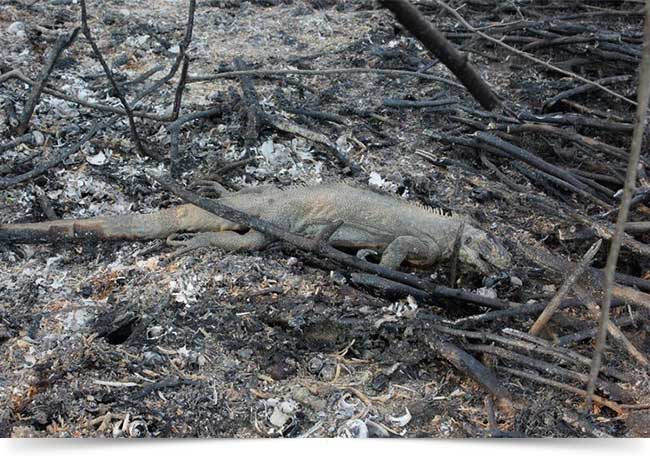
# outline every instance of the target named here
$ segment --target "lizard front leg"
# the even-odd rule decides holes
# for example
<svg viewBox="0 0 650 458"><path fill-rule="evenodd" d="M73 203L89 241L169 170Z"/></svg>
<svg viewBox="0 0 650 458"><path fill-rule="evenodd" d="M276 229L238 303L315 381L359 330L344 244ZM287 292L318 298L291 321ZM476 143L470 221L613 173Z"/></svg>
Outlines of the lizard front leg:
<svg viewBox="0 0 650 458"><path fill-rule="evenodd" d="M176 235L169 236L166 241L168 245L182 247L170 254L170 258L180 256L199 248L204 247L213 247L220 248L227 251L246 250L255 250L262 249L268 242L267 237L263 234L254 230L250 230L244 234L240 234L234 231L208 232L197 233L187 240L178 240Z"/></svg>
<svg viewBox="0 0 650 458"><path fill-rule="evenodd" d="M386 248L383 253L380 261L380 265L396 270L400 267L403 262L407 261L413 264L420 265L428 265L432 263L435 258L434 254L426 244L417 238L412 236L399 236L392 241Z"/></svg>

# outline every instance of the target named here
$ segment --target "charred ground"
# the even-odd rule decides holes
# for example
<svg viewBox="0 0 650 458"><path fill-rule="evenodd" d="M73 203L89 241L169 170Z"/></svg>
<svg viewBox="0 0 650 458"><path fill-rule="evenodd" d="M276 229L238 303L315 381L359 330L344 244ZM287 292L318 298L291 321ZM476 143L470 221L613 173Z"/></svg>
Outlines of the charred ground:
<svg viewBox="0 0 650 458"><path fill-rule="evenodd" d="M0 252L0 425L2 436L182 436L221 437L370 435L376 436L478 437L508 433L530 436L577 436L603 433L619 436L647 436L648 410L632 409L622 416L599 404L582 419L583 397L518 377L504 369L526 370L583 389L587 384L476 350L471 352L491 366L513 397L512 405L487 406L481 386L434 354L423 338L434 315L454 320L486 311L466 303L420 302L359 287L342 267L277 244L261 253L225 253L207 249L167 262L169 249L159 243L90 243L6 246ZM485 279L463 274L456 285L513 301L549 300L564 279L562 273L533 262L521 248L532 246L576 262L596 239L598 227L610 225L622 180L635 108L628 103L601 91L586 91L551 104L553 96L582 84L477 38L428 1L418 5L466 53L510 109L491 115L482 112L463 89L443 82L382 74L286 75L192 83L185 87L181 115L215 108L213 115L181 126L177 166L186 182L212 177L231 189L266 183L285 185L336 180L377 187L443 210L469 215L508 244L517 260L508 275ZM351 67L407 70L455 79L372 1L199 1L189 50L189 76L246 68L330 69ZM635 100L642 22L639 2L510 2L469 0L459 12L475 26L503 41L593 80L621 76L610 88ZM152 210L172 202L146 178L145 170L169 165L136 153L125 118L102 130L61 164L38 176L0 190L0 223L46 220L48 211L65 218ZM160 64L167 68L178 54L187 19L186 1L89 3L92 34L121 84ZM35 80L58 35L79 26L79 5L66 1L38 2L6 1L0 8L0 72L17 70ZM2 179L22 174L78 141L106 113L44 94L34 112L24 144L0 149ZM60 57L48 81L49 87L106 105L119 105L87 41L82 36ZM475 132L486 130L594 183L583 194L571 193L534 168L476 142ZM615 342L605 353L605 365L628 379L604 378L620 387L619 396L598 392L620 404L649 403L648 373ZM251 83L261 110L327 135L362 172L353 177L326 146L251 120ZM13 78L0 82L2 146L10 141L31 87ZM639 351L648 356L647 307L615 306L612 318L626 322L625 334ZM552 341L596 325L584 306L565 308L547 336ZM148 151L167 157L174 141L160 121L135 118ZM535 316L520 316L457 327L501 336L507 327L527 331ZM167 113L173 105L177 76L142 103L149 113ZM618 271L643 279L648 276L648 258L625 248ZM564 132L512 130L526 118L525 113L557 116L538 123ZM588 369L533 352L527 355L584 374ZM494 342L487 337L448 337L461 346ZM590 357L593 343L588 339L572 343L569 348ZM407 101L447 101L427 108L405 107ZM650 210L640 203L630 219L643 222ZM147 81L123 86L129 98L141 91ZM432 273L441 284L448 284L448 265ZM248 152L250 162L224 171ZM603 268L606 250L602 249L593 266ZM580 222L568 216L571 209L588 218ZM636 233L636 242L648 242L645 233ZM643 168L639 184L648 187Z"/></svg>

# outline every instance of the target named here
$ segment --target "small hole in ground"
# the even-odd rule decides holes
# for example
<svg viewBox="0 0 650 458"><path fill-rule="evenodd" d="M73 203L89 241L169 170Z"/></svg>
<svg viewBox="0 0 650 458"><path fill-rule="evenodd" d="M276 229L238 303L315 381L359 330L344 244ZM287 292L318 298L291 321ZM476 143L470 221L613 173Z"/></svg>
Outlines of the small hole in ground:
<svg viewBox="0 0 650 458"><path fill-rule="evenodd" d="M138 319L133 319L123 324L116 329L108 333L104 336L109 344L114 345L118 345L124 343L129 337L133 333L134 324Z"/></svg>

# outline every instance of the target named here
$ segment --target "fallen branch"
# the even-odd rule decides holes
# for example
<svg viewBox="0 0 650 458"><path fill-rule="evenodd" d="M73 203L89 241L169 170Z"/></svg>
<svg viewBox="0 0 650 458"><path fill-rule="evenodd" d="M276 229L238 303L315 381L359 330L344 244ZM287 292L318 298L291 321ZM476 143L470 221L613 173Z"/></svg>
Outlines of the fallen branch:
<svg viewBox="0 0 650 458"><path fill-rule="evenodd" d="M557 104L566 100L566 99L598 89L594 84L584 84L568 90L560 92L555 96L543 103L545 111L549 110ZM600 79L594 82L602 85L611 84L622 82L626 82L632 79L632 75L619 75L621 76L615 76Z"/></svg>
<svg viewBox="0 0 650 458"><path fill-rule="evenodd" d="M471 355L462 349L434 335L428 333L423 336L424 340L435 353L449 362L460 371L468 375L479 383L498 399L510 401L511 396L500 381L496 377L493 372Z"/></svg>
<svg viewBox="0 0 650 458"><path fill-rule="evenodd" d="M575 282L577 281L588 266L590 265L601 246L603 240L599 239L596 243L595 242L583 257L580 263L572 273L565 280L556 294L528 331L531 335L536 336L542 331L553 315L556 311L561 301L566 295Z"/></svg>
<svg viewBox="0 0 650 458"><path fill-rule="evenodd" d="M578 342L593 338L598 333L598 328L596 325L595 327L562 336L557 339L557 345L565 347ZM614 325L621 328L636 324L633 318L627 316L620 319L610 321L610 325Z"/></svg>
<svg viewBox="0 0 650 458"><path fill-rule="evenodd" d="M460 53L455 47L444 35L434 28L430 22L411 4L406 0L382 0L380 3L394 14L400 23L410 32L452 72L463 84L472 95L485 109L492 110L500 104L498 99L490 87L468 61L467 56Z"/></svg>

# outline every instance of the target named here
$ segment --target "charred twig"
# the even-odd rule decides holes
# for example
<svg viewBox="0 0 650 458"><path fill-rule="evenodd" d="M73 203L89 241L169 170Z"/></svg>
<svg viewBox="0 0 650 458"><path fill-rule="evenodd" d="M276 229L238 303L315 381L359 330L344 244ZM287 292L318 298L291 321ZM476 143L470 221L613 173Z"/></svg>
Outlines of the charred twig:
<svg viewBox="0 0 650 458"><path fill-rule="evenodd" d="M175 122L178 118L180 111L183 93L187 77L187 74L189 66L189 58L187 55L183 55L183 60L179 82L175 92L174 102L170 119Z"/></svg>
<svg viewBox="0 0 650 458"><path fill-rule="evenodd" d="M312 118L317 120L335 123L343 125L349 125L348 120L344 117L339 115L339 114L322 111L310 110L302 108L287 106L283 106L282 110L288 113L295 114Z"/></svg>
<svg viewBox="0 0 650 458"><path fill-rule="evenodd" d="M99 132L117 121L118 117L115 115L105 120L96 122L90 130L77 142L47 160L42 162L29 171L19 175L11 177L0 177L0 189L5 189L12 186L45 173L48 170L64 161L70 156L81 149L81 147Z"/></svg>
<svg viewBox="0 0 650 458"><path fill-rule="evenodd" d="M170 174L173 176L180 176L180 156L179 152L180 134L180 130L185 123L201 118L208 118L221 113L222 111L222 107L216 107L211 109L187 114L177 118L177 119L166 127L170 135Z"/></svg>
<svg viewBox="0 0 650 458"><path fill-rule="evenodd" d="M481 152L479 156L482 163L489 169L494 172L501 181L516 192L527 192L528 190L523 186L518 184L511 179L504 173L493 163L489 160L484 152Z"/></svg>
<svg viewBox="0 0 650 458"><path fill-rule="evenodd" d="M581 396L585 396L587 393L586 391L567 384L546 378L533 373L505 367L499 365L498 369L516 376L522 378L546 385ZM627 412L620 404L597 395L593 395L593 400L598 403L609 408L621 416Z"/></svg>
<svg viewBox="0 0 650 458"><path fill-rule="evenodd" d="M134 86L143 82L152 76L156 73L164 69L164 66L160 65L156 65L132 80L121 83L120 84L121 87L125 88L130 86ZM139 112L134 112L134 116L138 117L137 113Z"/></svg>
<svg viewBox="0 0 650 458"><path fill-rule="evenodd" d="M561 180L556 182L556 184L568 183L572 191L580 190L579 193L590 196L592 200L594 200L601 205L608 206L608 204L589 193L589 188L572 174L564 169L549 163L535 155L513 144L485 132L476 132L475 137L482 142L499 149L505 152L512 157L522 161L540 170Z"/></svg>
<svg viewBox="0 0 650 458"><path fill-rule="evenodd" d="M382 296L411 296L416 299L421 300L425 300L429 297L426 292L420 289L408 285L383 278L379 276L365 273L359 273L355 272L351 274L351 281L360 286L374 290L378 290L381 291Z"/></svg>
<svg viewBox="0 0 650 458"><path fill-rule="evenodd" d="M529 333L534 336L538 335L542 331L557 309L561 301L566 295L570 289L590 264L600 248L602 240L598 239L585 254L575 270L568 276L556 294L531 327Z"/></svg>
<svg viewBox="0 0 650 458"><path fill-rule="evenodd" d="M586 402L589 407L595 387L595 381L599 373L602 355L606 341L609 318L609 314L613 292L616 267L625 229L634 188L636 184L637 170L646 123L646 119L650 94L650 7L646 4L645 13L643 55L641 65L638 93L638 102L636 114L636 122L633 133L623 195L615 229L611 243L605 270L605 298L600 311L599 328L595 345L589 382L587 386Z"/></svg>
<svg viewBox="0 0 650 458"><path fill-rule="evenodd" d="M544 310L547 304L541 303L534 303L532 304L523 304L519 306L506 309L490 311L481 314L464 317L456 320L451 323L456 326L467 326L515 317L524 317L536 314ZM560 303L559 310L584 304L580 299L567 299Z"/></svg>
<svg viewBox="0 0 650 458"><path fill-rule="evenodd" d="M545 267L562 274L569 270L575 269L575 266L548 252L540 249L536 249L531 246L519 245L522 252L526 258ZM622 303L631 303L650 308L650 296L646 294L629 287L622 287L617 285L612 288L614 296L613 304ZM650 367L650 362L646 356L636 348L615 324L610 322L607 327L607 330L614 339L637 361L644 367ZM599 308L585 287L582 287L579 283L574 285L574 292L591 313L596 317L599 313ZM604 276L599 270L593 269L588 270L590 285L604 286Z"/></svg>
<svg viewBox="0 0 650 458"><path fill-rule="evenodd" d="M568 129L546 124L530 123L524 123L522 124L497 124L492 127L497 130L504 131L511 134L534 132L553 135L583 145L589 149L603 152L619 159L627 160L628 154L624 149L611 145Z"/></svg>
<svg viewBox="0 0 650 458"><path fill-rule="evenodd" d="M111 84L116 95L120 101L126 113L131 133L131 136L137 149L140 154L152 157L153 159L160 160L162 159L159 154L145 149L138 133L131 108L114 78L113 74L93 38L88 24L86 4L85 0L80 0L81 12L81 26L82 32L90 44L96 57L103 68L105 73Z"/></svg>
<svg viewBox="0 0 650 458"><path fill-rule="evenodd" d="M436 331L455 336L483 341L487 341L496 342L510 347L522 349L527 351L545 355L576 365L590 366L591 360L569 349L554 346L543 340L522 332L507 328L503 330L503 333L516 337L506 337L489 332L475 331L453 328L437 324L431 325ZM631 377L609 368L605 368L608 374L620 380L629 381Z"/></svg>
<svg viewBox="0 0 650 458"><path fill-rule="evenodd" d="M570 349L555 345L545 340L514 329L507 328L502 330L503 333L534 344L534 350L539 352L577 365L581 365L589 367L591 363L591 359L577 352ZM623 373L613 368L607 367L603 367L602 372L609 376L625 382L630 382L633 377L629 374Z"/></svg>
<svg viewBox="0 0 650 458"><path fill-rule="evenodd" d="M573 113L565 113L561 115L534 115L530 113L520 113L518 117L522 121L526 121L538 123L543 123L585 127L616 132L631 132L633 129L633 124L610 121L592 117L589 117Z"/></svg>
<svg viewBox="0 0 650 458"><path fill-rule="evenodd" d="M242 136L244 140L247 153L258 140L263 121L263 116L258 97L257 92L250 76L242 74L239 78L242 91L243 100L246 104L245 108L247 117L244 131ZM246 69L244 63L241 58L236 58L234 62L236 70L241 71Z"/></svg>
<svg viewBox="0 0 650 458"><path fill-rule="evenodd" d="M635 193L635 195L632 199L630 203L630 210L641 204L648 204L650 201L650 188L638 188ZM602 218L608 218L616 212L616 208L602 214Z"/></svg>
<svg viewBox="0 0 650 458"><path fill-rule="evenodd" d="M382 0L380 3L394 14L400 23L410 32L431 52L458 78L477 101L486 109L491 110L500 105L499 100L491 88L469 62L467 56L460 53L451 42L446 39L443 34L436 30L428 20L411 4L406 0Z"/></svg>
<svg viewBox="0 0 650 458"><path fill-rule="evenodd" d="M559 337L557 341L557 344L564 347L568 346L577 342L593 338L597 334L598 326L592 328ZM610 322L620 328L626 327L632 325L634 325L636 321L630 317L624 317L617 320L613 320Z"/></svg>
<svg viewBox="0 0 650 458"><path fill-rule="evenodd" d="M632 233L646 233L650 231L650 221L637 221L635 222L627 222L625 225L625 232Z"/></svg>
<svg viewBox="0 0 650 458"><path fill-rule="evenodd" d="M568 90L560 92L555 96L543 103L545 112L554 107L557 103L562 102L574 96L597 90L597 87L591 84L584 84ZM602 85L626 82L632 79L632 75L621 75L599 79L594 82Z"/></svg>
<svg viewBox="0 0 650 458"><path fill-rule="evenodd" d="M386 107L395 108L428 108L454 105L460 101L456 98L445 98L430 100L413 100L391 99L387 98L382 100L382 105Z"/></svg>
<svg viewBox="0 0 650 458"><path fill-rule="evenodd" d="M591 107L589 107L572 100L563 100L563 102L567 107L572 109L576 112L585 115L592 115L596 117L604 119L608 119L619 122L624 123L630 124L632 122L629 118Z"/></svg>
<svg viewBox="0 0 650 458"><path fill-rule="evenodd" d="M83 106L108 113L122 115L126 115L126 111L120 108L93 102L70 95L61 92L48 87L43 87L41 92L56 98L64 100ZM13 70L4 74L0 78L0 82L2 82L2 77L7 77L6 79L14 78L34 87L37 83L24 75L18 70ZM134 117L163 121L168 120L169 115L159 115L141 111L132 111ZM159 66L155 66L155 72L147 71L146 73L154 74L159 70Z"/></svg>
<svg viewBox="0 0 650 458"><path fill-rule="evenodd" d="M263 77L283 75L334 76L344 74L375 74L394 77L413 77L421 79L439 82L453 87L464 88L464 86L448 79L427 73L404 70L381 69L367 68L356 68L339 68L316 70L286 69L281 69L233 71L204 75L197 75L188 77L188 83L204 82L227 78L238 78L243 75L247 75L257 77Z"/></svg>
<svg viewBox="0 0 650 458"><path fill-rule="evenodd" d="M449 362L459 370L467 374L479 383L498 399L509 401L510 395L501 382L496 377L493 372L468 353L459 347L442 339L434 334L429 333L425 333L423 339L434 352Z"/></svg>
<svg viewBox="0 0 650 458"><path fill-rule="evenodd" d="M595 193L593 193L569 183L562 179L538 169L534 170L526 166L514 163L514 166L517 170L539 184L549 193L565 203L570 203L569 199L560 191L552 185L562 188L579 195L605 208L609 208L610 204L602 199ZM583 188L588 188L587 184L583 182Z"/></svg>
<svg viewBox="0 0 650 458"><path fill-rule="evenodd" d="M495 355L500 358L511 361L552 374L558 375L564 377L577 381L586 383L590 377L586 374L563 368L539 359L529 357L503 348L491 345L469 344L463 347L469 351L476 351ZM619 399L628 400L632 397L626 391L614 383L605 381L597 378L596 383L599 388L604 390Z"/></svg>
<svg viewBox="0 0 650 458"><path fill-rule="evenodd" d="M46 60L45 64L37 80L35 85L32 86L30 95L22 111L19 124L16 128L16 132L20 135L24 134L28 129L30 119L39 100L45 84L62 52L72 44L78 35L79 28L75 28L69 35L62 35L56 41Z"/></svg>
<svg viewBox="0 0 650 458"><path fill-rule="evenodd" d="M568 271L575 270L577 265L561 258L542 248L521 244L519 247L523 255L528 259L544 267L563 275ZM650 295L641 291L629 287L618 285L613 286L613 293L615 298L643 307L650 309ZM588 284L590 288L595 287L601 289L605 287L605 279L604 272L599 269L589 268L585 270L588 277ZM641 286L648 286L642 279L623 275L616 275L615 280L624 283L633 284L637 283Z"/></svg>
<svg viewBox="0 0 650 458"><path fill-rule="evenodd" d="M624 348L632 358L636 360L643 368L650 368L650 361L646 355L634 346L615 323L609 321L606 325L606 332ZM575 292L585 299L585 304L591 313L594 319L602 313L602 311L596 303L582 287L576 285ZM634 301L627 298L625 294L616 293L616 286L613 292L614 295L622 298L628 302L634 303ZM628 288L628 290L635 291L629 288Z"/></svg>
<svg viewBox="0 0 650 458"><path fill-rule="evenodd" d="M525 196L527 203L540 207L549 208L555 208L554 213L558 214L564 218L568 218L593 230L596 235L601 238L608 241L612 239L614 231L609 223L605 222L596 221L565 205L558 205L558 202L554 202L537 195L533 196ZM622 240L623 246L632 252L642 256L650 257L650 246L639 241L625 234ZM650 301L644 301L639 304L650 308ZM512 197L502 192L504 198L509 199Z"/></svg>

